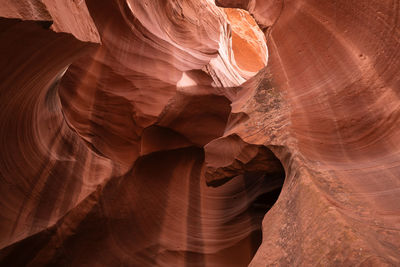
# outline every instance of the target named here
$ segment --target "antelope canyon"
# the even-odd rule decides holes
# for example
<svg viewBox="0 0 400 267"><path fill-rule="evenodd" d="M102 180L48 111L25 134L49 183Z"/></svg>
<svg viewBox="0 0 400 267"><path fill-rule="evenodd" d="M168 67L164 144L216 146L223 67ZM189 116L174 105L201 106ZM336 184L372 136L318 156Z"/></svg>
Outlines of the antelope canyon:
<svg viewBox="0 0 400 267"><path fill-rule="evenodd" d="M395 0L64 0L0 0L0 266L163 266L167 267L316 266L400 266L400 125L400 50L400 2Z"/></svg>

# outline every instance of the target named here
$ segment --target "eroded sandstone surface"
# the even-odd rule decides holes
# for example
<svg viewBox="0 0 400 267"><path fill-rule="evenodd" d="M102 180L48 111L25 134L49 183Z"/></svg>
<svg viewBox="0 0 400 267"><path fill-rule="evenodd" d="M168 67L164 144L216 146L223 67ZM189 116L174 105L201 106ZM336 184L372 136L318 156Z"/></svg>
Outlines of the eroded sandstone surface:
<svg viewBox="0 0 400 267"><path fill-rule="evenodd" d="M400 262L400 155L399 125L400 47L399 5L397 1L239 0L73 0L26 0L22 1L0 0L0 145L0 266L327 266L399 266Z"/></svg>

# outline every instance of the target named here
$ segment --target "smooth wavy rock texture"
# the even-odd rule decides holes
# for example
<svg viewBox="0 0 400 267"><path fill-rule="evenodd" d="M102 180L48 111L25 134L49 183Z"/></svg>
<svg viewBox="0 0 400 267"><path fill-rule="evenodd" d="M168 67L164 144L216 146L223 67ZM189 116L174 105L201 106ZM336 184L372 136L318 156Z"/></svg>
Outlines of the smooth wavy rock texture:
<svg viewBox="0 0 400 267"><path fill-rule="evenodd" d="M341 266L400 266L400 99L400 6L399 1L379 0L359 1L337 0L80 0L0 0L0 266Z"/></svg>

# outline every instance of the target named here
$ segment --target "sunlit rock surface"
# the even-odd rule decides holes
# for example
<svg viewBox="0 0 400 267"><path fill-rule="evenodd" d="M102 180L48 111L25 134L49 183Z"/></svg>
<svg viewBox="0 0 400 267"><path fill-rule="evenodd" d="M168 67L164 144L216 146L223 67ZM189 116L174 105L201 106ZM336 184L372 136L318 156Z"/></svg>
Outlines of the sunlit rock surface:
<svg viewBox="0 0 400 267"><path fill-rule="evenodd" d="M355 1L183 0L25 1L0 0L0 102L0 265L5 266L289 266L400 266L400 146L398 120L399 116L400 56L399 5L392 1Z"/></svg>

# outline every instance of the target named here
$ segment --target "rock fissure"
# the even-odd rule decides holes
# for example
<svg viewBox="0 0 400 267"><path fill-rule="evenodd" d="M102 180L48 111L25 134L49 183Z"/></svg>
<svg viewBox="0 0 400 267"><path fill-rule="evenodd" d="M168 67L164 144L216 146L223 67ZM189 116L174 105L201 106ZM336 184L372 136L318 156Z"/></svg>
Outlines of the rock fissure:
<svg viewBox="0 0 400 267"><path fill-rule="evenodd" d="M398 266L400 242L400 183L399 100L398 96L400 56L398 50L399 6L390 1L244 0L155 0L17 1L3 0L0 10L0 195L0 266L79 266L88 265L111 266L297 266L317 265L332 266Z"/></svg>

